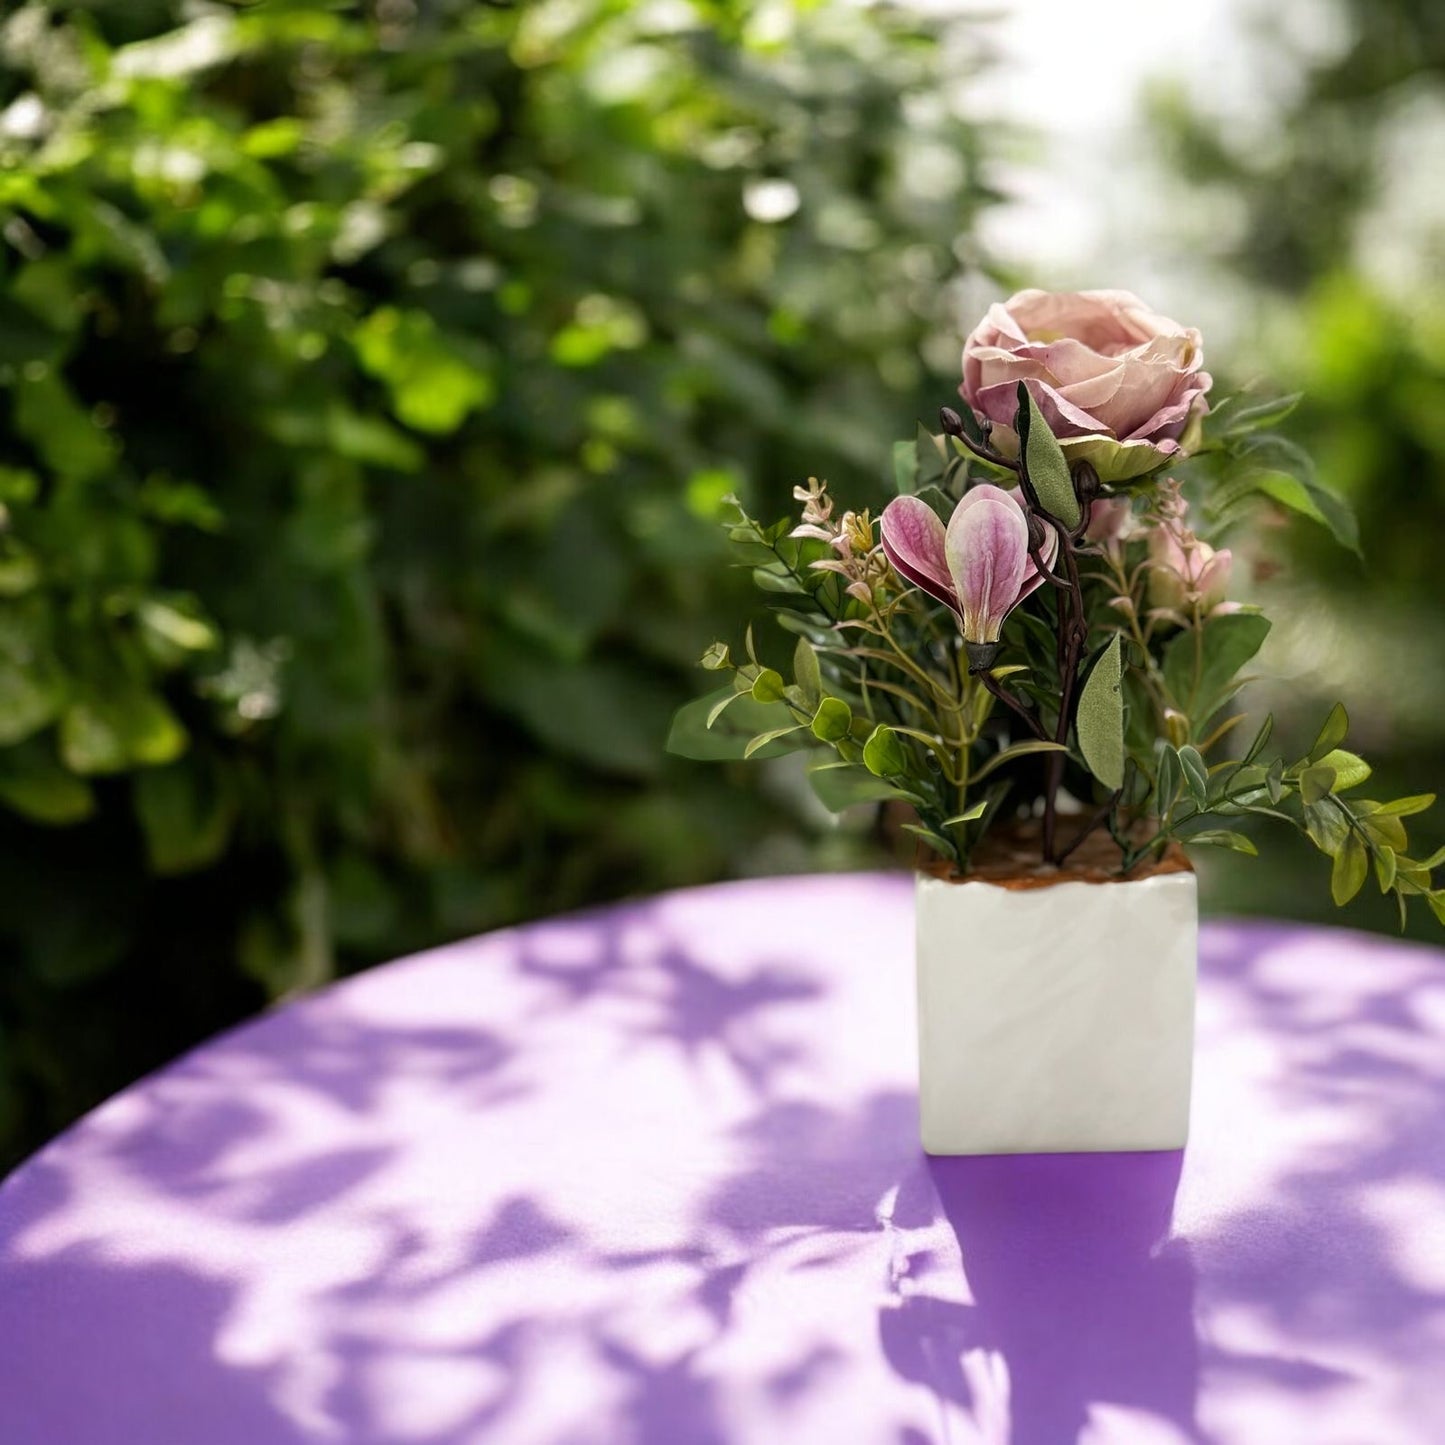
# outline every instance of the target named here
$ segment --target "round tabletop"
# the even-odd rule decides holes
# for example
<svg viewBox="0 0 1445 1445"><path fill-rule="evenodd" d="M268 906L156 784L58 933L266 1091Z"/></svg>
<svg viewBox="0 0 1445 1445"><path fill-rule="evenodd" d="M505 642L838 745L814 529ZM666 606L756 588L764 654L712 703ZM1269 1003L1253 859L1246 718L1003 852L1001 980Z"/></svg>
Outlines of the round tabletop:
<svg viewBox="0 0 1445 1445"><path fill-rule="evenodd" d="M0 1185L0 1440L7 1445L896 1445L987 1441L989 1445L1438 1445L1445 1440L1445 953L1348 932L1216 923L1203 930L1193 1139L1184 1153L929 1160L917 1143L910 880L872 875L782 879L702 889L491 935L377 969L242 1027L111 1100Z"/></svg>

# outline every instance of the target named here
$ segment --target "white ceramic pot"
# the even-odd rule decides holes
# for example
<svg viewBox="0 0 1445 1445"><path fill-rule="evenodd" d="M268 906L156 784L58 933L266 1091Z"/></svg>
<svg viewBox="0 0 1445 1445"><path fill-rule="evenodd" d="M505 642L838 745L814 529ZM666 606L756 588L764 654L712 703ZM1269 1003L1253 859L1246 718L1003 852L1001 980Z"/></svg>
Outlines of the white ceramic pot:
<svg viewBox="0 0 1445 1445"><path fill-rule="evenodd" d="M920 873L916 884L917 968L921 1134L929 1154L1166 1150L1182 1147L1187 1138L1191 1087L1197 938L1197 894L1195 874L1181 870L1130 881L1097 883L1073 881L1022 890L979 880L951 882Z"/></svg>

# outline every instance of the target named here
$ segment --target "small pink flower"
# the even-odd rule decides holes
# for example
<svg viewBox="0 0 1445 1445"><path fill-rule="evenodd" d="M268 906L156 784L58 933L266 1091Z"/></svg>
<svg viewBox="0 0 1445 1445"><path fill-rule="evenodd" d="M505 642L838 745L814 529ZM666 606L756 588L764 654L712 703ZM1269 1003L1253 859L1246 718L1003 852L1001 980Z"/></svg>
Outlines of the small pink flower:
<svg viewBox="0 0 1445 1445"><path fill-rule="evenodd" d="M1225 601L1232 569L1232 552L1228 549L1216 549L1195 537L1192 532L1166 524L1155 531L1150 539L1151 561L1148 596L1155 607L1178 613L1195 606L1207 612L1231 605Z"/></svg>
<svg viewBox="0 0 1445 1445"><path fill-rule="evenodd" d="M902 496L889 503L881 518L882 545L898 576L952 608L959 616L966 644L996 644L1006 615L1044 581L1029 555L1027 523L1020 494L986 484L973 487L959 502L946 526L928 504L916 497ZM1059 548L1057 534L1048 526L1039 556L1046 567L1051 566Z"/></svg>
<svg viewBox="0 0 1445 1445"><path fill-rule="evenodd" d="M1133 518L1131 501L1126 497L1100 497L1092 505L1089 522L1085 532L1085 539L1090 543L1107 545L1123 538L1131 529Z"/></svg>

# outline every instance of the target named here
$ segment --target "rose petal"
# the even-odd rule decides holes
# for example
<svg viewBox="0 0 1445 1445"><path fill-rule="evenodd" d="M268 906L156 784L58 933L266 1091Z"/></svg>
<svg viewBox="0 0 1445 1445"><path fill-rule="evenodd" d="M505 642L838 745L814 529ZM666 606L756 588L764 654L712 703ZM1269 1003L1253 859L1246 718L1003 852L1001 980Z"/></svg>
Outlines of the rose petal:
<svg viewBox="0 0 1445 1445"><path fill-rule="evenodd" d="M880 535L884 551L895 571L906 581L956 610L958 603L950 574L946 552L944 524L929 505L917 497L904 496L893 499L885 508L880 519Z"/></svg>

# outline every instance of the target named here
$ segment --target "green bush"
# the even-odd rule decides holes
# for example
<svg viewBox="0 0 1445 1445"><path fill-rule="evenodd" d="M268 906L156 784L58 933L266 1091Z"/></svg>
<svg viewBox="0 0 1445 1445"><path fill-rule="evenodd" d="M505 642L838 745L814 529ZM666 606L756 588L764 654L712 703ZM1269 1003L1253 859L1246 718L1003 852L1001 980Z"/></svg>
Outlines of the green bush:
<svg viewBox="0 0 1445 1445"><path fill-rule="evenodd" d="M497 7L456 0L374 6L292 0L232 6L95 0L22 6L0 25L0 839L0 1158L13 1155L137 1072L272 997L438 939L609 896L804 860L808 821L759 795L759 782L663 759L660 743L706 641L741 626L748 587L719 566L724 494L774 509L809 471L866 487L885 471L890 440L947 396L956 362L950 279L977 259L968 237L987 192L978 132L961 118L973 61L958 29L847 4L648 7L596 0Z"/></svg>

